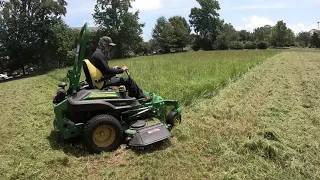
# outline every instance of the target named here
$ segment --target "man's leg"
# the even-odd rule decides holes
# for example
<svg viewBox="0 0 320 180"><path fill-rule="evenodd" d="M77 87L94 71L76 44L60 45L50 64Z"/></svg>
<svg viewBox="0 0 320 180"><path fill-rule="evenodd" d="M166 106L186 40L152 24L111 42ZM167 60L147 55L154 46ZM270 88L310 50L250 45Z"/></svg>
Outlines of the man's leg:
<svg viewBox="0 0 320 180"><path fill-rule="evenodd" d="M130 97L134 97L138 99L145 98L145 97L142 90L141 89L135 82L133 79L131 79L120 77L113 77L110 79L110 83L109 81L108 86L116 86L125 85L127 90L128 90L128 94Z"/></svg>

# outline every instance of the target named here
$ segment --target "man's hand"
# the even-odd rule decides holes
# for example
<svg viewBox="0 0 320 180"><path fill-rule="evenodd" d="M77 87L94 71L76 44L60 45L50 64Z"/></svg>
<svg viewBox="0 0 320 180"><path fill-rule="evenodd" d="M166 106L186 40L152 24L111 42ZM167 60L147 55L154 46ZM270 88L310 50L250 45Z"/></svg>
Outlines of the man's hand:
<svg viewBox="0 0 320 180"><path fill-rule="evenodd" d="M128 70L128 67L127 66L123 66L122 69L124 71Z"/></svg>

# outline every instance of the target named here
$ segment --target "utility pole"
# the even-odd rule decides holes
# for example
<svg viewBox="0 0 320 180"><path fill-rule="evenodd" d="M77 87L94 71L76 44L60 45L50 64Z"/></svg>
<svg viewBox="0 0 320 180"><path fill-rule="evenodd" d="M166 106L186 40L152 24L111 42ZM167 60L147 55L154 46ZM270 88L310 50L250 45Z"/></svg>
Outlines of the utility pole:
<svg viewBox="0 0 320 180"><path fill-rule="evenodd" d="M317 22L318 24L318 32L319 30L319 22Z"/></svg>

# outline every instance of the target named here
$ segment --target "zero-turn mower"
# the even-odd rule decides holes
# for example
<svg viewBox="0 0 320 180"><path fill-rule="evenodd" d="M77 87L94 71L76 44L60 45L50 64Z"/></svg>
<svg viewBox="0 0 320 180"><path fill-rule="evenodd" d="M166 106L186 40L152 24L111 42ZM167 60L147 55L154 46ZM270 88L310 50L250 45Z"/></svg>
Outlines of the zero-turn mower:
<svg viewBox="0 0 320 180"><path fill-rule="evenodd" d="M100 71L91 64L89 60L84 59L89 32L88 23L85 23L80 32L73 69L68 71L67 76L69 80L69 86L67 91L66 89L67 83L63 82L59 83L57 92L53 99L54 112L55 118L53 123L54 129L63 141L77 137L81 137L89 152L94 153L99 153L103 151L111 151L116 150L123 142L130 147L145 147L150 145L167 139L171 137L170 130L181 122L181 113L178 101L165 99L151 92L144 92L146 96L152 96L152 100L148 102L128 96L125 86L111 87L107 85L107 78L103 77ZM152 125L147 125L149 120L156 118L160 123ZM86 80L80 82L81 71L82 67L86 76ZM126 72L130 80L130 75L128 71Z"/></svg>

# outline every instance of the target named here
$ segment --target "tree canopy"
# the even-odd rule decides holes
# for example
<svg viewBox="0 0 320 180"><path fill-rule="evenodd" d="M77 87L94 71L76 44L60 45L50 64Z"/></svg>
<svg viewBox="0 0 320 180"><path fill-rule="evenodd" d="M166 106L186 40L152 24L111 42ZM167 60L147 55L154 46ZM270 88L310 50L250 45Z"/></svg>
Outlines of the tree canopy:
<svg viewBox="0 0 320 180"><path fill-rule="evenodd" d="M310 43L312 47L320 48L320 41L319 32L313 32L312 36L311 37Z"/></svg>
<svg viewBox="0 0 320 180"><path fill-rule="evenodd" d="M121 58L142 55L150 55L156 53L167 53L185 51L191 48L196 51L199 50L218 50L239 49L265 49L269 47L283 47L288 46L313 47L320 48L320 43L319 32L315 30L311 32L300 32L296 35L287 25L283 20L279 20L276 25L272 26L267 24L250 31L244 29L240 30L236 30L232 24L227 22L221 18L219 13L220 5L217 0L196 0L199 6L191 8L187 20L184 16L174 15L170 17L159 16L151 32L152 39L143 39L142 34L143 34L144 22L140 22L139 11L133 11L131 5L134 0L96 0L92 16L97 26L96 30L91 30L85 58L89 58L96 48L99 38L103 36L110 36L117 45L112 54L112 58ZM24 72L27 66L35 66L43 71L49 70L53 68L72 65L75 53L76 41L79 34L79 30L68 26L62 18L68 13L67 10L68 3L64 0L7 0L0 9L0 71L12 71L20 69Z"/></svg>
<svg viewBox="0 0 320 180"><path fill-rule="evenodd" d="M128 11L131 7L131 0L98 0L95 6L94 11L93 17L95 21L103 31L105 35L110 36L117 45L113 54L113 58L120 58L127 57L138 48L138 45L143 41L142 36L142 29L145 25L139 23L139 12L137 11L133 13Z"/></svg>
<svg viewBox="0 0 320 180"><path fill-rule="evenodd" d="M311 39L310 32L301 32L299 33L298 34L296 40L298 44L302 47L308 47L309 44Z"/></svg>
<svg viewBox="0 0 320 180"><path fill-rule="evenodd" d="M199 35L200 39L201 39L202 43L200 43L201 47L205 50L213 50L214 48L214 43L216 40L219 34L219 30L223 24L223 22L220 18L220 14L216 11L220 10L220 6L218 1L216 0L197 0L200 6L200 8L195 7L191 9L191 12L189 16L190 18L189 22L190 20L191 27L193 27L196 34Z"/></svg>
<svg viewBox="0 0 320 180"><path fill-rule="evenodd" d="M158 19L154 28L153 27L152 36L154 39L159 45L163 53L164 52L170 52L171 50L176 48L181 49L185 48L189 43L191 40L190 32L191 32L190 26L184 18L180 16L174 16L168 19L168 20L164 17L163 16L159 18Z"/></svg>
<svg viewBox="0 0 320 180"><path fill-rule="evenodd" d="M65 51L58 48L59 44L55 44L55 42L61 43L58 41L54 41L61 35L57 26L61 26L61 17L66 14L66 7L67 3L63 0L56 1L52 0L41 1L39 0L26 0L22 1L18 0L10 0L4 4L4 6L1 12L0 43L4 50L1 55L2 58L6 57L10 60L7 65L9 69L14 69L18 67L22 68L24 72L24 66L31 63L35 64L39 64L39 66L45 68L48 63L55 60L51 57L65 58L65 55L61 56L61 51Z"/></svg>

